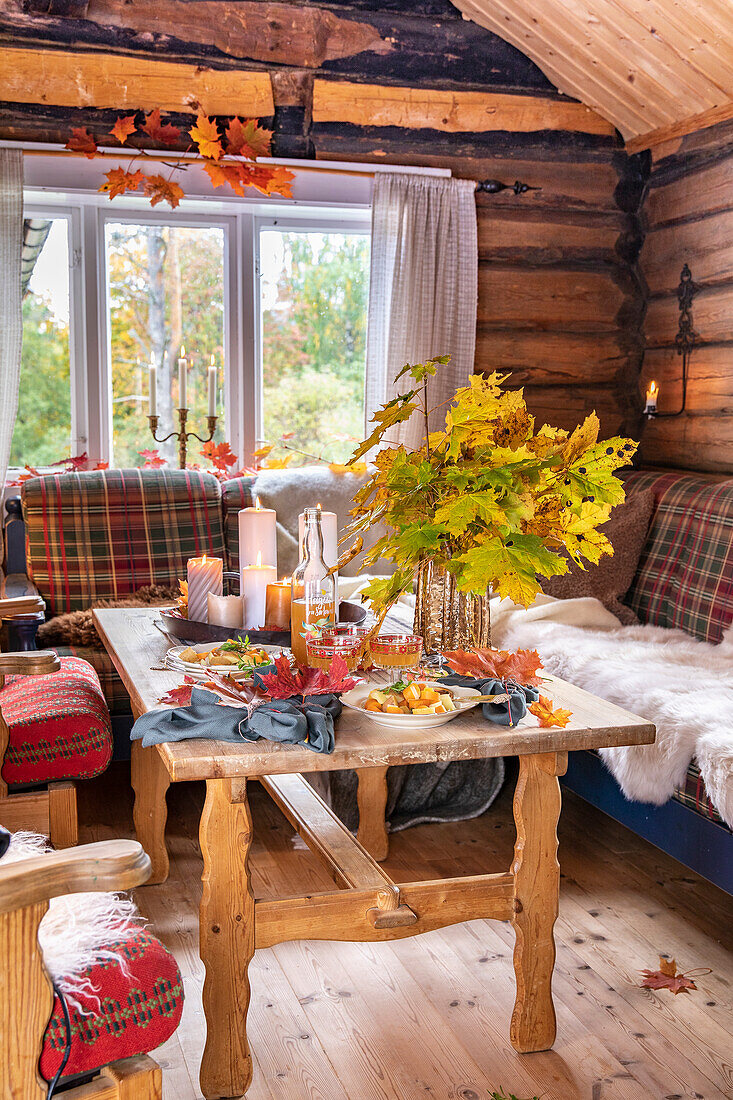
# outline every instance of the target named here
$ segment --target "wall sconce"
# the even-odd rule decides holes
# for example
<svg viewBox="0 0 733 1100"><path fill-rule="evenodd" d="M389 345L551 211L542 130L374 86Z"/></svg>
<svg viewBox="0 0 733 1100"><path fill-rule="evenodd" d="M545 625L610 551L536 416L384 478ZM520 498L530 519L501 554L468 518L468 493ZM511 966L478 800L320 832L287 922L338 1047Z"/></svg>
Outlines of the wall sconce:
<svg viewBox="0 0 733 1100"><path fill-rule="evenodd" d="M682 358L682 399L680 408L676 411L659 413L657 407L659 388L656 382L652 380L646 392L646 402L644 413L648 419L656 418L675 417L683 414L686 409L686 402L689 360L698 337L694 329L691 311L692 304L697 288L694 284L689 266L685 263L682 269L677 292L680 312L678 331L675 338L676 351Z"/></svg>

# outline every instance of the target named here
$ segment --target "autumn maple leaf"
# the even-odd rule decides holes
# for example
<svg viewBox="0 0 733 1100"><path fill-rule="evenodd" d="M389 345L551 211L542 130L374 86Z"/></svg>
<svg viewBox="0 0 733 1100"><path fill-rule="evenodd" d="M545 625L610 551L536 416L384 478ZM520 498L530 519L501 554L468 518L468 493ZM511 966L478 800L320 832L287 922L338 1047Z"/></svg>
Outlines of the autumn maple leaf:
<svg viewBox="0 0 733 1100"><path fill-rule="evenodd" d="M225 441L219 444L209 441L202 448L202 456L208 460L216 467L225 471L238 462L238 458L232 451L229 443Z"/></svg>
<svg viewBox="0 0 733 1100"><path fill-rule="evenodd" d="M450 667L455 673L481 679L511 679L524 686L541 686L542 680L538 673L543 667L537 651L519 650L515 653L509 651L490 648L477 648L470 650L459 649L452 651L447 651L444 656Z"/></svg>
<svg viewBox="0 0 733 1100"><path fill-rule="evenodd" d="M146 116L142 129L154 140L167 145L175 145L179 138L182 131L179 128L169 123L163 124L161 121L161 116L160 109L156 108Z"/></svg>
<svg viewBox="0 0 733 1100"><path fill-rule="evenodd" d="M99 187L99 192L109 192L110 200L124 193L138 190L145 177L143 173L139 170L133 172L125 170L121 167L116 167L104 174L106 182Z"/></svg>
<svg viewBox="0 0 733 1100"><path fill-rule="evenodd" d="M294 696L303 697L339 693L351 690L359 681L358 678L350 677L345 659L339 656L334 657L328 669L316 669L296 664L296 671L291 670L289 659L282 655L274 660L277 672L261 674L260 678L263 688L271 698L290 698Z"/></svg>
<svg viewBox="0 0 733 1100"><path fill-rule="evenodd" d="M667 959L660 955L659 960L660 965L658 970L654 971L646 969L641 971L644 976L640 986L657 990L662 989L669 989L673 994L688 993L690 989L697 989L695 982L681 972L677 973L676 959Z"/></svg>
<svg viewBox="0 0 733 1100"><path fill-rule="evenodd" d="M72 136L66 144L65 148L78 153L82 153L89 159L93 159L98 151L98 147L95 139L88 131L86 127L76 127L72 129Z"/></svg>
<svg viewBox="0 0 733 1100"><path fill-rule="evenodd" d="M291 183L295 178L294 173L285 168L277 166L273 167L256 164L240 163L240 178L243 185L252 187L266 195L277 193L286 197L292 197Z"/></svg>
<svg viewBox="0 0 733 1100"><path fill-rule="evenodd" d="M554 710L554 704L553 700L540 694L538 701L531 704L528 709L539 721L540 727L559 727L563 728L567 726L572 715L572 711L560 708Z"/></svg>
<svg viewBox="0 0 733 1100"><path fill-rule="evenodd" d="M194 682L190 681L174 688L168 690L158 701L161 704L179 706L189 706L191 703L191 695Z"/></svg>
<svg viewBox="0 0 733 1100"><path fill-rule="evenodd" d="M131 115L118 117L112 129L109 131L110 135L117 139L121 144L125 144L129 136L137 130L136 115Z"/></svg>
<svg viewBox="0 0 733 1100"><path fill-rule="evenodd" d="M147 449L138 452L145 460L143 468L158 468L166 465L166 460L160 456L158 449Z"/></svg>
<svg viewBox="0 0 733 1100"><path fill-rule="evenodd" d="M181 187L176 183L159 174L144 177L143 185L145 193L150 199L150 204L154 207L159 203L165 201L174 209L179 205L180 199L184 197L184 193Z"/></svg>
<svg viewBox="0 0 733 1100"><path fill-rule="evenodd" d="M226 138L226 152L230 155L241 155L253 160L259 156L266 156L270 154L272 132L259 126L256 120L250 119L243 121L238 117L233 117L229 122L225 130Z"/></svg>
<svg viewBox="0 0 733 1100"><path fill-rule="evenodd" d="M223 151L218 128L216 122L200 112L197 117L196 125L191 128L189 132L197 146L201 155L217 161L222 155Z"/></svg>

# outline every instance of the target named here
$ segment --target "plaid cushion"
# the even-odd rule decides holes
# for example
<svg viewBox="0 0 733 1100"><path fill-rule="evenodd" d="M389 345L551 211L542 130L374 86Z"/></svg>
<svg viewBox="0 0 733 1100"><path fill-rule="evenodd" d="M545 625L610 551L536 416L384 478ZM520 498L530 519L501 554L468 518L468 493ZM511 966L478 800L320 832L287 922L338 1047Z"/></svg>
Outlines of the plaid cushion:
<svg viewBox="0 0 733 1100"><path fill-rule="evenodd" d="M181 976L174 958L153 935L140 928L132 928L122 940L110 943L109 947L119 952L124 960L124 968L115 960L97 964L85 972L92 989L78 997L80 1007L69 1004L71 1022L71 1053L63 1076L69 1077L92 1072L114 1061L150 1052L171 1037L180 1022L184 996ZM55 996L52 1016L46 1030L40 1062L41 1074L46 1081L51 1080L61 1064L67 1038L60 999Z"/></svg>
<svg viewBox="0 0 733 1100"><path fill-rule="evenodd" d="M91 607L97 600L122 598L151 583L170 584L185 576L187 559L204 553L224 558L224 539L219 482L211 474L192 470L145 469L120 469L48 475L27 480L21 489L26 527L28 572L47 604L50 615Z"/></svg>
<svg viewBox="0 0 733 1100"><path fill-rule="evenodd" d="M625 600L643 622L682 629L692 636L717 644L733 619L733 480L722 480L697 474L633 472L625 480L630 494L649 487L654 490L656 505L648 537L635 578Z"/></svg>
<svg viewBox="0 0 733 1100"><path fill-rule="evenodd" d="M698 767L695 763L691 762L686 773L684 785L675 790L673 797L677 800L703 816L720 824L725 828L728 827L708 796L705 786Z"/></svg>
<svg viewBox="0 0 733 1100"><path fill-rule="evenodd" d="M59 672L37 676L9 676L0 692L0 709L9 728L9 742L2 765L2 778L10 785L28 785L62 780L93 777L106 769L112 754L112 738L110 717L95 670L84 661L74 657L62 658L62 668Z"/></svg>
<svg viewBox="0 0 733 1100"><path fill-rule="evenodd" d="M129 695L120 678L109 655L106 650L89 647L73 646L57 646L52 646L60 656L74 656L88 662L94 669L98 677L104 697L110 712L114 714L131 714L131 709Z"/></svg>
<svg viewBox="0 0 733 1100"><path fill-rule="evenodd" d="M239 569L238 514L239 510L256 505L251 491L255 481L254 475L232 479L221 484L222 491L224 526L224 535L226 544L227 562L226 568L235 571Z"/></svg>

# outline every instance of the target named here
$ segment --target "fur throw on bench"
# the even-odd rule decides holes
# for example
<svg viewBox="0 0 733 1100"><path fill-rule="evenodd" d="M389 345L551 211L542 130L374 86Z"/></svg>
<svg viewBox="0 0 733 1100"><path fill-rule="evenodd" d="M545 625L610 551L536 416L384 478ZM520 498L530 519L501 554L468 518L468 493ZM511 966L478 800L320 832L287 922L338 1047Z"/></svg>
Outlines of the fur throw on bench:
<svg viewBox="0 0 733 1100"><path fill-rule="evenodd" d="M104 648L94 625L91 608L58 615L40 626L37 633L37 642L40 648L57 645L64 646L96 648L100 650ZM177 599L180 593L177 586L151 585L140 588L133 596L120 600L103 599L95 601L94 606L98 608L161 606L169 605Z"/></svg>
<svg viewBox="0 0 733 1100"><path fill-rule="evenodd" d="M52 899L40 925L38 937L46 969L53 981L70 1003L80 1009L78 995L94 995L95 991L84 973L94 964L115 961L124 969L126 959L107 945L122 939L125 932L144 923L134 903L125 897L114 893L91 892L66 895ZM45 836L17 831L11 838L9 849L0 861L4 863L15 862L41 855L51 849Z"/></svg>

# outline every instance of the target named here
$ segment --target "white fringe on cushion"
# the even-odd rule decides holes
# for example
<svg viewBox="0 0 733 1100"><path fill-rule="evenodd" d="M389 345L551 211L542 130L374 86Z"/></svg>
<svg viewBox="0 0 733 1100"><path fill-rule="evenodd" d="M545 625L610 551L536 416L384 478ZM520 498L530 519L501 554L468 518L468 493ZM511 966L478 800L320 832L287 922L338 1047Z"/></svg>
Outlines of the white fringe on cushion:
<svg viewBox="0 0 733 1100"><path fill-rule="evenodd" d="M65 895L51 900L48 911L41 923L38 937L47 971L55 984L74 1007L81 1011L80 995L94 996L97 991L84 972L97 963L114 961L126 973L126 959L121 953L109 949L109 944L126 937L130 930L144 923L134 903L123 895L96 892ZM12 837L9 849L0 863L16 862L50 851L50 845L44 836L26 832L16 832Z"/></svg>

